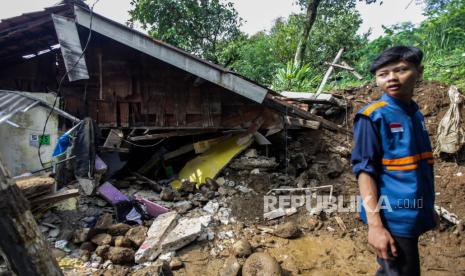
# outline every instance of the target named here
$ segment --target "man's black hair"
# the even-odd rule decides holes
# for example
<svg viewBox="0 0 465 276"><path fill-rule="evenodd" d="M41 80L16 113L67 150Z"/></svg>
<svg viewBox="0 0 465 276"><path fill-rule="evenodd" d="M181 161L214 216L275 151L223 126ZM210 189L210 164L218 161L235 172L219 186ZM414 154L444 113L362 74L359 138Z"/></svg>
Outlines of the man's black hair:
<svg viewBox="0 0 465 276"><path fill-rule="evenodd" d="M421 65L422 60L423 56L423 52L419 48L411 46L395 46L390 48L389 48L383 52L377 57L373 61L370 68L370 72L374 75L377 70L386 65L393 62L403 61L407 61L412 63L418 67Z"/></svg>

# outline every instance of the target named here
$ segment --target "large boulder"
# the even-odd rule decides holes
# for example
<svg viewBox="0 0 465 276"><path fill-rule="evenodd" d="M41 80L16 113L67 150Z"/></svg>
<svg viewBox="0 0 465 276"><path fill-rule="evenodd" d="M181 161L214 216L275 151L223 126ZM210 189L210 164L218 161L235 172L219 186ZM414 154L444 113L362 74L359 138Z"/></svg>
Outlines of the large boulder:
<svg viewBox="0 0 465 276"><path fill-rule="evenodd" d="M242 276L282 276L282 271L280 266L276 259L271 256L267 254L262 252L258 252L251 255L245 262L242 268Z"/></svg>

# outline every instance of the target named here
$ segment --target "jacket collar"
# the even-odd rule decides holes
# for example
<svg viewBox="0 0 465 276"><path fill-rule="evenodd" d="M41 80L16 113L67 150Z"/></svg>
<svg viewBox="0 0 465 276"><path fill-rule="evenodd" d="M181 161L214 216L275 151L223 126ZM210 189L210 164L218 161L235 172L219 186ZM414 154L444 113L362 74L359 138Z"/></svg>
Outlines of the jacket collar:
<svg viewBox="0 0 465 276"><path fill-rule="evenodd" d="M406 103L389 95L389 94L385 92L382 96L381 99L389 103L390 104L398 107L405 111L408 114L412 114L416 113L419 109L419 108L415 101L411 100L411 102L410 103Z"/></svg>

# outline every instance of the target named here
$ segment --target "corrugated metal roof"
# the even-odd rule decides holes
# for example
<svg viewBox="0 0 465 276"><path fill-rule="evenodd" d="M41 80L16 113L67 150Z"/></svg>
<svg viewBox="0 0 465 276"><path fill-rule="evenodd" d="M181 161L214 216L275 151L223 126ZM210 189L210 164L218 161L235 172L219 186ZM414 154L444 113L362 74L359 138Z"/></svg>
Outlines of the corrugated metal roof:
<svg viewBox="0 0 465 276"><path fill-rule="evenodd" d="M18 93L6 91L0 91L0 124L5 123L3 122L8 122L11 117L16 114L22 112L22 113L26 112L40 103L39 101L26 97Z"/></svg>

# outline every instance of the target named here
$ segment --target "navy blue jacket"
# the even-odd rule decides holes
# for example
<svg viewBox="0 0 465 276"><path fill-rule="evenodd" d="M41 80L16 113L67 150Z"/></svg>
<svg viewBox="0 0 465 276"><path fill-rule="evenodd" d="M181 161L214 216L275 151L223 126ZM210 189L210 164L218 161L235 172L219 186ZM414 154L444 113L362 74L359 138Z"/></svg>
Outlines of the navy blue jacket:
<svg viewBox="0 0 465 276"><path fill-rule="evenodd" d="M366 106L356 114L354 124L354 147L352 153L353 171L357 177L361 171L368 173L376 180L381 208L380 214L385 226L394 236L407 237L415 237L435 227L434 212L434 191L433 158L431 146L423 116L419 110L418 105L414 102L407 104L385 93L380 100ZM361 207L361 218L366 222L365 208Z"/></svg>

